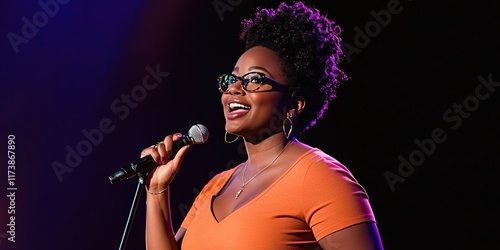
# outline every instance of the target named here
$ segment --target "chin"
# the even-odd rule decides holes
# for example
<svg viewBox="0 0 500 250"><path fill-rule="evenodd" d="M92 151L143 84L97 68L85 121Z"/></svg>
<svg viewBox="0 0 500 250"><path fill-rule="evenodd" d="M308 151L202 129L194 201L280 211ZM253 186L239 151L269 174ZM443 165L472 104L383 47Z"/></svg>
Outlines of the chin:
<svg viewBox="0 0 500 250"><path fill-rule="evenodd" d="M237 133L240 131L240 126L235 124L233 123L235 122L229 121L226 120L225 129L227 132L232 134Z"/></svg>

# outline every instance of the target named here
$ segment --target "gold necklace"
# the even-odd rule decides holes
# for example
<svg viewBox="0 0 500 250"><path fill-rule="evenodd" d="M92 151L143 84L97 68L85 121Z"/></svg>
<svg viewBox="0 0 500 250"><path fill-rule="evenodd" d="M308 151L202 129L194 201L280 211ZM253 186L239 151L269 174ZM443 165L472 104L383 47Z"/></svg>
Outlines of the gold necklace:
<svg viewBox="0 0 500 250"><path fill-rule="evenodd" d="M284 151L285 149L291 141L289 141L283 148L281 151L270 164L262 169L254 175L246 182L244 182L244 176L248 162L248 159L245 163L245 167L244 165L242 176L242 181L243 183L241 187L237 192L235 196L235 199L238 199L241 194L246 186L257 176L271 166L279 157Z"/></svg>

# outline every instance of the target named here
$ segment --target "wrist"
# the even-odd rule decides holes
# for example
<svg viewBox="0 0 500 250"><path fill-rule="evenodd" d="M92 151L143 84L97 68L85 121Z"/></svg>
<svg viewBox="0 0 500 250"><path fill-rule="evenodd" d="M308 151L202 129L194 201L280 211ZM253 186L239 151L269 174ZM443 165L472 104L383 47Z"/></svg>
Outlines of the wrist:
<svg viewBox="0 0 500 250"><path fill-rule="evenodd" d="M158 195L166 193L167 189L168 191L169 186L166 187L161 189L159 188L153 188L151 191L148 187L148 185L145 185L146 192L149 194L154 195Z"/></svg>

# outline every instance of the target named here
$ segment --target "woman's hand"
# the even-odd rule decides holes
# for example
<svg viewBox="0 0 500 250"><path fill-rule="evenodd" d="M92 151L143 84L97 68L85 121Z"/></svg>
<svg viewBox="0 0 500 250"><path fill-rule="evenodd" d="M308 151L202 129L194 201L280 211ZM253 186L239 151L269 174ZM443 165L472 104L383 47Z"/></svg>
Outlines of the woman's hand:
<svg viewBox="0 0 500 250"><path fill-rule="evenodd" d="M174 142L182 138L182 134L176 132L175 134L166 136L163 141L154 146L148 147L141 152L141 158L150 154L156 163L161 164L151 171L148 176L147 180L145 184L149 193L158 193L164 191L170 184L178 171L185 154L190 145L182 147L175 155L172 160L171 157Z"/></svg>

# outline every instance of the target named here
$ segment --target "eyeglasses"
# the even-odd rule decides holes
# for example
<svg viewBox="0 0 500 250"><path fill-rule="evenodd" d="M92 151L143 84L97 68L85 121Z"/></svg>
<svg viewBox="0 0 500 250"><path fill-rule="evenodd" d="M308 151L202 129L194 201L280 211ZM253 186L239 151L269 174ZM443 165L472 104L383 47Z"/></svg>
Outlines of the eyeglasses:
<svg viewBox="0 0 500 250"><path fill-rule="evenodd" d="M221 93L225 93L231 85L235 84L238 80L242 80L242 88L247 91L251 92L255 92L261 90L258 92L263 92L270 91L274 90L274 86L286 91L295 92L292 88L288 87L271 78L266 76L264 73L256 72L250 72L240 77L233 74L226 74L220 75L217 79L219 86L219 90ZM269 85L273 88L266 88L262 86ZM264 82L265 79L270 81Z"/></svg>

